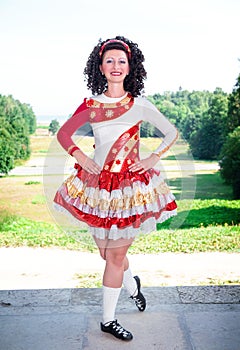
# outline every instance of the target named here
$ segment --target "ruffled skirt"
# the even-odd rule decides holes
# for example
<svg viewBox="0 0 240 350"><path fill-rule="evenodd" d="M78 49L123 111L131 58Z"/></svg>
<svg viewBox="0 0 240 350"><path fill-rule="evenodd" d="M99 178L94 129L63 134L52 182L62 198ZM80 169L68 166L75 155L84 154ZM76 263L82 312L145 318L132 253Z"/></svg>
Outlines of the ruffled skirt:
<svg viewBox="0 0 240 350"><path fill-rule="evenodd" d="M173 195L157 169L151 169L142 174L130 172L113 172L102 170L100 175L93 175L88 173L77 164L75 164L75 171L61 186L58 190L55 196L54 201L58 208L66 211L73 215L76 219L85 223L89 226L89 230L97 239L109 239L116 240L121 238L126 239L134 238L138 233L148 233L156 230L156 224L164 221L175 215L177 206Z"/></svg>

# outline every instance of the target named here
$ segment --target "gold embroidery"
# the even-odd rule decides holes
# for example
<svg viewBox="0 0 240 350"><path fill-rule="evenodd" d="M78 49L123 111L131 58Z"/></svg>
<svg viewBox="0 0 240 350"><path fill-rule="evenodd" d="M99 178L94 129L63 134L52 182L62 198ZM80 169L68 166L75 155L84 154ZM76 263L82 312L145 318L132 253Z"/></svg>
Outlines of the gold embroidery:
<svg viewBox="0 0 240 350"><path fill-rule="evenodd" d="M113 117L114 113L113 110L109 109L108 109L105 113L106 118L110 118Z"/></svg>
<svg viewBox="0 0 240 350"><path fill-rule="evenodd" d="M110 201L110 207L109 205L110 210L115 211L123 208L123 201L124 200L115 198Z"/></svg>
<svg viewBox="0 0 240 350"><path fill-rule="evenodd" d="M130 97L128 94L127 96L120 101L120 104L123 105L129 103L131 98Z"/></svg>
<svg viewBox="0 0 240 350"><path fill-rule="evenodd" d="M124 146L123 144L122 149L118 149L114 147L111 151L111 153L117 155L117 159L114 160L111 166L110 172L117 172L121 171L122 163L123 165L125 160L127 164L131 164L133 162L131 159L127 159L127 158L131 152L134 152L135 154L139 154L138 153L137 147L133 149L134 145L136 147L137 142L138 138L138 132L136 133L130 138L130 134L128 133L123 134L123 138L126 139L127 141ZM128 141L126 137L129 136L129 140Z"/></svg>
<svg viewBox="0 0 240 350"><path fill-rule="evenodd" d="M132 98L130 94L127 95L127 96L120 101L119 102L111 103L102 103L92 98L87 99L86 102L87 107L98 108L102 107L103 108L110 109L115 108L117 107L126 105L125 108L128 109L129 109L129 107L128 105Z"/></svg>
<svg viewBox="0 0 240 350"><path fill-rule="evenodd" d="M94 111L93 110L90 114L90 119L94 119L96 115L96 112Z"/></svg>
<svg viewBox="0 0 240 350"><path fill-rule="evenodd" d="M101 103L91 98L87 100L86 103L87 107L99 108L101 104Z"/></svg>
<svg viewBox="0 0 240 350"><path fill-rule="evenodd" d="M169 191L169 188L165 182L162 182L156 189L157 193L160 194L165 194L169 193L170 189Z"/></svg>
<svg viewBox="0 0 240 350"><path fill-rule="evenodd" d="M101 199L99 202L99 209L103 211L107 211L109 208L109 202L106 200Z"/></svg>
<svg viewBox="0 0 240 350"><path fill-rule="evenodd" d="M168 186L165 182L162 182L155 188L153 190L146 193L142 193L140 187L136 186L134 190L134 194L132 196L124 195L120 198L109 199L100 199L100 191L97 187L91 197L87 194L86 189L86 185L83 185L79 190L73 182L75 178L74 174L66 180L65 183L67 187L68 193L69 196L74 199L79 198L81 204L86 205L86 204L93 208L97 207L101 210L105 211L110 209L114 211L119 210L126 210L130 209L135 206L141 206L147 204L152 203L157 200L159 195L164 195L169 194L170 190Z"/></svg>
<svg viewBox="0 0 240 350"><path fill-rule="evenodd" d="M177 133L176 136L172 142L167 146L159 152L152 152L155 154L160 157L166 152L170 149L170 147L174 144L178 137L178 132L176 129Z"/></svg>

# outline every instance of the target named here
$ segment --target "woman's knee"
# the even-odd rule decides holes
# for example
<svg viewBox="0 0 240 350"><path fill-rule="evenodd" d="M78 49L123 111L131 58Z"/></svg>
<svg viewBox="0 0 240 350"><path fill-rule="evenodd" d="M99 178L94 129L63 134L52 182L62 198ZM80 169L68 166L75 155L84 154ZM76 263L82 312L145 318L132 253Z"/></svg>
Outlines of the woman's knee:
<svg viewBox="0 0 240 350"><path fill-rule="evenodd" d="M124 264L126 256L126 251L111 249L107 249L106 251L105 258L107 262L117 266L122 267Z"/></svg>

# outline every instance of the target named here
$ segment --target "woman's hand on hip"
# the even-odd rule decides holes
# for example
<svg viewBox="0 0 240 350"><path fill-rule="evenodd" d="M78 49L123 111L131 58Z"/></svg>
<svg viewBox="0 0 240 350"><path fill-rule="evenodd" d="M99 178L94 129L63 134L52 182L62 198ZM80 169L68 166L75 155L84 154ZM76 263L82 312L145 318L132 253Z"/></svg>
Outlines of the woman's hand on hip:
<svg viewBox="0 0 240 350"><path fill-rule="evenodd" d="M89 173L97 175L100 174L101 170L100 166L92 159L90 158L80 150L75 150L77 151L73 152L73 155L77 161L80 166Z"/></svg>
<svg viewBox="0 0 240 350"><path fill-rule="evenodd" d="M153 153L150 156L141 160L137 161L133 164L129 166L129 171L136 172L137 172L140 174L141 174L150 169L154 167L159 160L159 156Z"/></svg>

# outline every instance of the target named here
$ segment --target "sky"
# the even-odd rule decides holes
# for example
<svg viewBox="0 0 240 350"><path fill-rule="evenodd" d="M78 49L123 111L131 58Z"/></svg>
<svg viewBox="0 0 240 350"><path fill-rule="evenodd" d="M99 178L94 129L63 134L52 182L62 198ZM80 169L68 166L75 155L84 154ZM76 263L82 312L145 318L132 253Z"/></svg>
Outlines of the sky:
<svg viewBox="0 0 240 350"><path fill-rule="evenodd" d="M239 22L240 0L125 0L118 1L106 0L90 0L86 1L76 0L0 0L0 95L11 95L20 102L29 104L37 116L49 115L54 116L69 116L80 104L84 97L91 96L91 91L87 90L83 72L88 56L100 38L104 39L122 35L137 43L145 56L145 66L148 76L145 85L145 94L150 95L167 91L176 91L180 88L188 90L205 90L214 91L215 87L220 87L229 94L232 90L240 71L240 31Z"/></svg>

